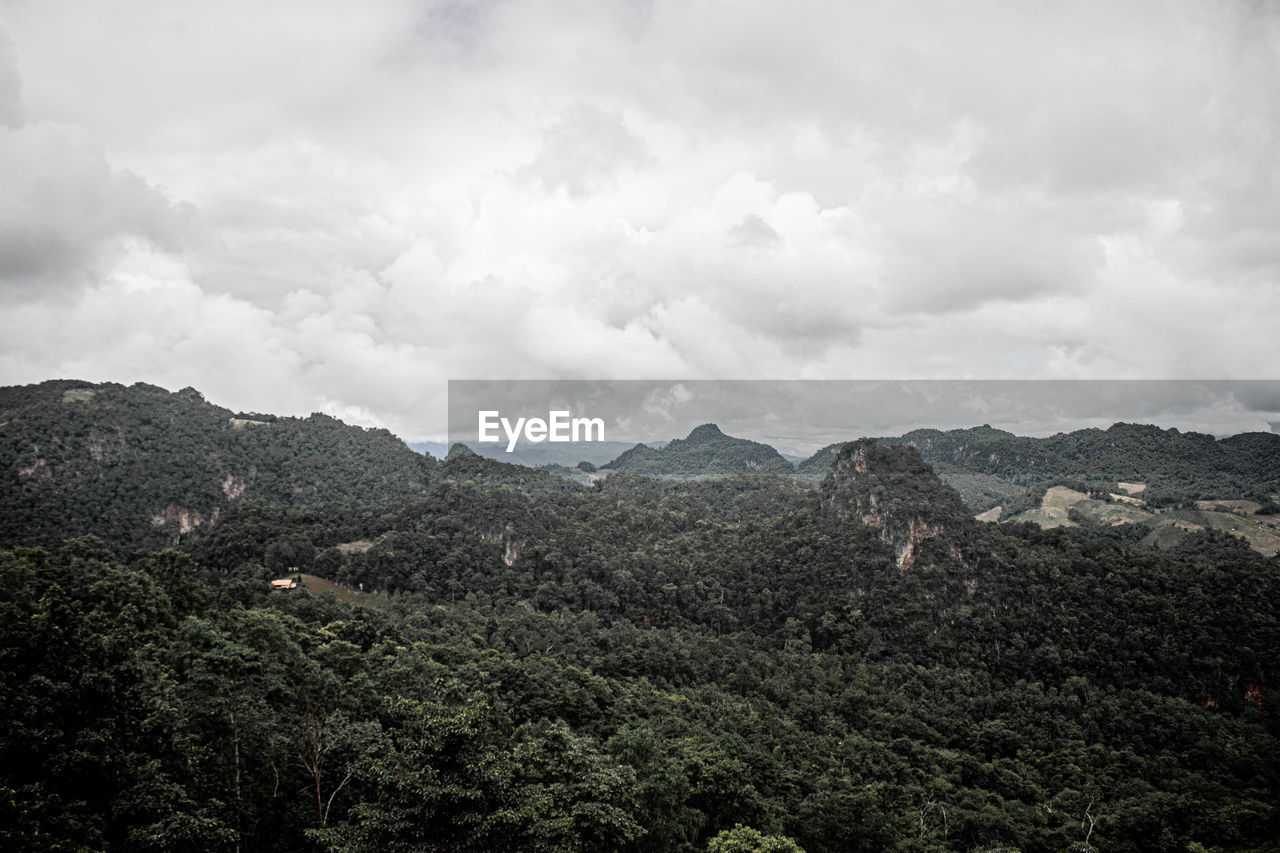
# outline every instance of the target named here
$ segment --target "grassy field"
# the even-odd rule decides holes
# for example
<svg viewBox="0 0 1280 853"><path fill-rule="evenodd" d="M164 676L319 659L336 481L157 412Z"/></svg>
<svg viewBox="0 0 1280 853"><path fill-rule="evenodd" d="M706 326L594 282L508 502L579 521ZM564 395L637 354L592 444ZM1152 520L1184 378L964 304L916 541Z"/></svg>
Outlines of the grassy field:
<svg viewBox="0 0 1280 853"><path fill-rule="evenodd" d="M305 573L300 575L302 581L301 586L313 595L319 596L329 593L339 600L349 604L360 605L369 605L377 603L381 596L350 589L326 579Z"/></svg>
<svg viewBox="0 0 1280 853"><path fill-rule="evenodd" d="M1167 513L1162 513L1154 523L1156 527L1177 526L1184 528L1192 526L1226 532L1246 540L1252 548L1267 556L1273 556L1280 552L1280 532L1273 528L1256 522L1249 518L1230 512L1194 510L1175 510Z"/></svg>
<svg viewBox="0 0 1280 853"><path fill-rule="evenodd" d="M1139 506L1123 502L1109 502L1091 499L1087 499L1079 502L1074 506L1078 513L1082 513L1090 520L1103 525L1112 526L1129 523L1142 523L1150 520L1155 517L1154 513L1143 509Z"/></svg>
<svg viewBox="0 0 1280 853"><path fill-rule="evenodd" d="M1090 522L1106 526L1125 524L1138 524L1150 527L1152 531L1146 538L1146 543L1162 548L1172 548L1190 531L1209 529L1226 532L1246 540L1252 548L1269 557L1280 552L1280 530L1240 514L1256 510L1257 504L1249 501L1201 501L1201 509L1181 509L1155 513L1123 498L1114 502L1092 499L1082 492L1059 486L1047 490L1040 507L1020 514L1015 520L1034 522L1044 528L1077 525L1068 517L1072 509ZM1221 511L1232 508L1238 511Z"/></svg>
<svg viewBox="0 0 1280 853"><path fill-rule="evenodd" d="M1196 503L1197 508L1202 510L1227 512L1248 516L1255 515L1262 505L1256 501L1246 500L1203 500Z"/></svg>
<svg viewBox="0 0 1280 853"><path fill-rule="evenodd" d="M1055 486L1046 491L1039 508L1029 510L1017 516L1016 520L1033 522L1045 529L1062 526L1078 526L1068 518L1071 507L1089 498L1087 494L1063 486Z"/></svg>

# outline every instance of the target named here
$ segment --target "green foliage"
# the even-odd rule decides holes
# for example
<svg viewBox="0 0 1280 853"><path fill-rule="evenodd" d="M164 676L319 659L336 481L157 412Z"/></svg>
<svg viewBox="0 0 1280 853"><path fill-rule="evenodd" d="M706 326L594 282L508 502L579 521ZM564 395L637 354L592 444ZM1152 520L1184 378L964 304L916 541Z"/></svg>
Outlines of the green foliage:
<svg viewBox="0 0 1280 853"><path fill-rule="evenodd" d="M415 453L386 430L363 430L319 413L305 419L235 413L207 403L191 388L172 394L154 386L57 381L30 386L0 388L0 466L11 481L0 493L0 545L41 545L50 549L67 537L93 533L119 553L135 555L179 543L205 530L228 508L244 501L291 505L329 501L386 502L421 494L436 476L436 462Z"/></svg>
<svg viewBox="0 0 1280 853"><path fill-rule="evenodd" d="M1199 498L1264 496L1280 486L1280 434L1249 433L1216 440L1211 436L1119 422L1106 430L1088 429L1041 438L1020 437L987 426L945 431L921 428L899 437L878 438L879 445L913 446L947 484L956 489L975 514L1000 505L1005 519L1036 506L1048 485L1069 483L1083 491L1112 492L1118 482L1141 482L1150 488L1141 496L1155 507L1173 506ZM823 448L797 466L797 477L818 481L827 475L843 443Z"/></svg>
<svg viewBox="0 0 1280 853"><path fill-rule="evenodd" d="M737 824L733 829L723 831L709 841L706 850L710 853L804 853L804 851L790 839L775 836L765 835L754 829Z"/></svg>
<svg viewBox="0 0 1280 853"><path fill-rule="evenodd" d="M916 430L898 438L882 439L882 443L915 446L926 461L945 465L1023 486L1068 480L1081 482L1087 491L1094 486L1113 491L1116 482L1142 482L1150 486L1144 497L1156 501L1260 494L1280 486L1280 434L1251 433L1215 440L1212 436L1144 425L1118 423L1107 429L1085 429L1044 438L1027 438L987 427L948 431Z"/></svg>
<svg viewBox="0 0 1280 853"><path fill-rule="evenodd" d="M4 849L354 851L848 851L1275 850L1280 820L1280 567L1223 532L1194 533L1158 553L1090 531L978 524L912 448L855 443L834 453L831 477L817 490L780 476L677 481L616 474L592 489L463 453L453 454L423 493L392 502L234 501L202 535L127 562L102 540L73 537L54 553L23 547L0 551L0 838ZM378 597L267 591L275 572L300 564L338 584L383 592ZM74 383L58 389L57 405L89 406L111 389ZM193 397L133 389L182 406L207 406Z"/></svg>

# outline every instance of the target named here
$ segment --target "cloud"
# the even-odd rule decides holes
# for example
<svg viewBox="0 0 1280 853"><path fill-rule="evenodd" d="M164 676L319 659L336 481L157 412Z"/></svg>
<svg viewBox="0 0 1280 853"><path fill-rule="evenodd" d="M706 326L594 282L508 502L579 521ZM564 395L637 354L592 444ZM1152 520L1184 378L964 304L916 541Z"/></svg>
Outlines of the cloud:
<svg viewBox="0 0 1280 853"><path fill-rule="evenodd" d="M768 249L779 246L782 240L778 232L759 216L755 214L747 214L738 223L727 230L726 235L726 241L731 245L747 248Z"/></svg>
<svg viewBox="0 0 1280 853"><path fill-rule="evenodd" d="M24 122L24 113L21 94L22 88L22 78L19 70L17 54L11 38L4 24L0 20L0 127L15 128Z"/></svg>
<svg viewBox="0 0 1280 853"><path fill-rule="evenodd" d="M111 169L97 141L80 128L47 121L34 121L0 129L0 182L6 189L0 201L0 289L7 299L64 298L67 290L92 281L103 254L108 255L126 238L142 238L174 249L181 243L185 216L168 199L136 174Z"/></svg>
<svg viewBox="0 0 1280 853"><path fill-rule="evenodd" d="M235 2L182 9L149 0L98 6L52 0L7 4L0 51L0 290L10 333L0 354L0 382L28 382L71 372L219 389L228 405L297 410L320 405L430 436L448 376L805 377L1236 377L1266 375L1279 356L1269 321L1280 313L1280 15L1268 3L1122 0L1051 7L997 2L908 4L597 2L378 0L363 5ZM127 328L174 315L162 337ZM121 340L89 333L95 313ZM218 366L219 340L235 347Z"/></svg>
<svg viewBox="0 0 1280 853"><path fill-rule="evenodd" d="M450 386L450 421L454 440L475 440L476 412L497 407L506 413L527 415L559 408L605 421L605 435L619 441L645 441L684 437L693 427L713 421L730 435L761 440L805 455L832 443L868 436L895 436L920 428L954 429L986 424L1021 435L1048 436L1063 429L1106 428L1120 420L1224 435L1246 429L1266 431L1280 408L1280 382L1036 380L1032 381L914 380L751 380L591 381L452 382Z"/></svg>
<svg viewBox="0 0 1280 853"><path fill-rule="evenodd" d="M516 177L534 181L547 191L566 190L571 197L579 198L614 185L621 169L642 167L650 163L650 155L644 141L630 132L623 120L617 115L586 104L572 106L544 132L540 150L533 161L516 172Z"/></svg>
<svg viewBox="0 0 1280 853"><path fill-rule="evenodd" d="M15 193L0 208L0 287L9 298L22 299L61 293L94 278L98 255L109 252L124 237L143 237L162 245L174 245L181 237L181 220L166 200L135 175L105 171L90 152L64 149L65 157L48 155L60 141L58 132L30 124L18 131L10 131L7 139L0 138L0 160L13 169L3 169L6 186Z"/></svg>
<svg viewBox="0 0 1280 853"><path fill-rule="evenodd" d="M926 313L969 311L988 301L1026 302L1058 294L1090 290L1104 256L1096 234L1047 204L991 197L953 203L907 203L882 225L892 244L886 253L890 259L886 276L894 285L887 299L891 312Z"/></svg>

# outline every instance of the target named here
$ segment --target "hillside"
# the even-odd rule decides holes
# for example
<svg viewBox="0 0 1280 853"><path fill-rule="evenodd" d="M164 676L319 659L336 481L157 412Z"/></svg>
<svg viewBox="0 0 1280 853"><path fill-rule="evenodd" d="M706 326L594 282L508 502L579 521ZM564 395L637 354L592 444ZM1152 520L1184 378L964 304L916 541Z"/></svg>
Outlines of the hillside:
<svg viewBox="0 0 1280 853"><path fill-rule="evenodd" d="M824 500L844 522L853 519L880 530L880 540L893 546L897 568L904 573L915 565L918 549L925 540L939 537L951 530L970 526L969 513L957 492L942 482L914 448L883 446L872 440L865 439L843 445L835 456L830 473L821 484Z"/></svg>
<svg viewBox="0 0 1280 853"><path fill-rule="evenodd" d="M129 554L175 544L186 535L210 524L233 503L258 501L290 505L327 502L386 502L422 494L436 475L438 463L415 453L389 432L349 426L319 413L304 419L234 412L209 403L193 388L175 392L139 383L131 386L55 380L34 386L0 388L0 544L38 544L51 547L69 537L94 532Z"/></svg>
<svg viewBox="0 0 1280 853"><path fill-rule="evenodd" d="M1280 828L1280 566L1209 525L1150 548L1099 523L1117 513L1149 513L1137 498L1101 500L1068 489L1046 490L1047 508L1075 526L983 525L914 445L860 440L837 448L818 487L787 476L653 477L619 471L590 487L453 448L441 464L423 460L388 436L321 420L232 415L184 391L50 383L17 392L0 420L5 442L44 433L39 456L12 470L20 486L47 468L51 493L76 496L68 509L48 502L10 544L88 526L127 537L136 495L193 495L253 460L256 474L234 498L219 488L208 496L217 511L172 549L126 560L95 538L72 538L58 549L0 548L0 846L17 850L621 851L626 853L1022 851L1275 850ZM697 429L664 461L701 471L757 450L708 426ZM327 482L357 461L385 474L356 484ZM273 591L268 582L285 575L304 577L297 589ZM1225 515L1211 503L1175 520Z"/></svg>
<svg viewBox="0 0 1280 853"><path fill-rule="evenodd" d="M1210 436L1151 426L1118 423L1105 430L1085 429L1044 438L1021 437L987 426L947 431L924 429L878 440L881 444L914 446L946 483L956 489L975 514L991 513L1006 521L1016 516L1028 520L1039 520L1039 507L1046 486L1065 483L1104 495L1124 490L1123 483L1142 487L1143 504L1162 508L1198 499L1253 499L1261 504L1280 492L1280 434L1248 433L1217 440ZM831 467L841 442L823 448L797 466L797 477L819 481Z"/></svg>
<svg viewBox="0 0 1280 853"><path fill-rule="evenodd" d="M472 442L467 444L468 448L478 455L499 461L537 468L551 465L572 466L583 460L598 466L604 465L632 448L631 444L614 441L578 441L580 442L534 443L522 442L511 452L507 452L505 443L486 443Z"/></svg>
<svg viewBox="0 0 1280 853"><path fill-rule="evenodd" d="M645 476L684 479L693 479L753 473L792 475L795 467L769 445L726 435L714 424L705 424L696 428L684 439L676 439L659 448L638 444L602 467L608 470Z"/></svg>
<svg viewBox="0 0 1280 853"><path fill-rule="evenodd" d="M569 484L510 461L457 457L444 463L411 451L385 431L351 427L321 414L304 419L237 413L208 403L193 388L173 393L155 387L58 381L0 390L0 466L10 474L0 499L0 543L35 542L52 547L64 536L93 532L128 554L176 543L205 528L235 502L262 501L290 506L334 502L387 502L417 496L438 478L540 492L585 486L614 472L675 479L703 479L755 473L778 474L816 483L828 474L842 444L828 446L794 467L769 445L728 436L709 423L661 447L638 445L617 456L601 473L548 465ZM1106 430L1082 430L1037 440L986 427L950 431L922 430L879 440L880 444L914 446L945 483L956 490L974 515L999 507L998 518L1047 522L1040 509L1046 485L1067 484L1105 496L1127 482L1142 485L1143 514L1198 498L1272 500L1280 491L1280 435L1256 433L1224 438L1119 423ZM1269 520L1242 520L1237 516L1151 523L1150 544L1168 545L1189 530L1214 527L1245 538L1265 553L1273 553L1276 539ZM1100 509L1084 516L1109 525L1115 517Z"/></svg>
<svg viewBox="0 0 1280 853"><path fill-rule="evenodd" d="M343 584L411 596L432 607L435 643L455 631L466 650L439 650L443 660L475 660L476 679L498 678L511 702L578 720L646 783L679 793L638 806L653 846L626 849L693 850L736 820L793 836L807 850L882 850L918 836L921 802L949 810L925 821L926 849L963 851L998 841L1026 852L1068 849L1090 800L1104 800L1093 839L1109 849L1145 851L1149 821L1171 828L1172 837L1212 839L1193 814L1213 816L1242 850L1271 834L1280 815L1264 803L1280 786L1275 706L1280 642L1280 570L1230 539L1203 533L1168 552L1142 552L1071 530L1006 529L978 523L912 448L863 442L844 446L818 493L782 478L740 477L688 482L616 474L596 489L542 496L451 483L375 522L367 551L317 547L316 566ZM223 532L245 548L279 534L265 518L247 519ZM815 808L847 784L869 793L851 814ZM637 696L627 685L638 675L655 684L652 699ZM553 692L549 667L562 679L603 678ZM695 785L683 774L709 772L709 762L727 775ZM196 558L222 572L236 570L197 547ZM1255 758L1245 761L1227 744L1245 737ZM645 721L623 723L617 715L642 707ZM733 804L747 787L756 805ZM763 814L771 808L786 816L774 824Z"/></svg>
<svg viewBox="0 0 1280 853"><path fill-rule="evenodd" d="M1145 545L1166 549L1177 547L1189 536L1201 531L1214 530L1230 534L1247 542L1251 548L1268 557L1280 554L1280 531L1273 516L1253 516L1250 510L1261 505L1247 501L1199 501L1196 507L1183 507L1154 511L1149 510L1144 501L1123 495L1110 494L1100 498L1062 486L1055 486L1046 490L1038 506L1010 517L1008 521L1028 521L1045 528L1076 526L1112 529L1131 527L1145 534L1141 541Z"/></svg>
<svg viewBox="0 0 1280 853"><path fill-rule="evenodd" d="M1280 435L1269 433L1248 433L1217 440L1208 435L1146 425L1118 423L1105 430L1085 429L1043 438L1020 437L987 427L947 431L917 430L883 442L916 446L926 461L944 463L966 471L1022 486L1062 479L1075 480L1087 486L1114 488L1117 482L1139 482L1149 485L1148 499L1171 501L1197 498L1262 496L1280 490Z"/></svg>
<svg viewBox="0 0 1280 853"><path fill-rule="evenodd" d="M517 489L527 494L534 495L548 493L581 491L581 485L551 472L532 468L517 463L501 461L477 454L468 446L459 443L453 445L438 471L438 477L442 482L463 483L475 486L504 486Z"/></svg>

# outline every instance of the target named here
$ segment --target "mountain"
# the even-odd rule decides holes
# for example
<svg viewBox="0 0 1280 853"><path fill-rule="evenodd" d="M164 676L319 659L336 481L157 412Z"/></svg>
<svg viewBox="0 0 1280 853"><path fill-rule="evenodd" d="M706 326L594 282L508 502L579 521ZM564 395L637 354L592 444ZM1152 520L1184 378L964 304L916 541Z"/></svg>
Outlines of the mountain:
<svg viewBox="0 0 1280 853"><path fill-rule="evenodd" d="M444 482L469 484L475 486L504 486L516 489L527 494L537 494L549 492L581 491L582 485L548 471L531 468L525 465L502 461L477 454L470 446L460 443L454 443L440 468L439 479Z"/></svg>
<svg viewBox="0 0 1280 853"><path fill-rule="evenodd" d="M820 485L787 476L649 477L620 471L587 489L546 472L483 458L457 445L437 464L382 434L322 419L230 414L188 390L50 383L0 394L0 444L9 455L5 545L41 544L60 529L136 541L136 512L161 499L214 508L176 547L124 560L93 537L71 538L56 549L0 548L0 848L19 850L555 850L693 853L712 851L1275 851L1280 823L1280 566L1218 530L1197 531L1156 550L1100 527L978 523L916 445L860 439L834 449ZM707 425L658 458L700 470L751 450ZM1271 444L1250 436L1222 451L1265 468ZM1084 497L1109 511L1140 505ZM375 478L349 483L361 465ZM22 498L42 512L20 517Z"/></svg>
<svg viewBox="0 0 1280 853"><path fill-rule="evenodd" d="M194 388L171 393L155 386L58 381L0 390L0 464L11 473L0 497L0 543L26 541L50 545L69 534L95 532L129 553L173 543L200 530L235 502L265 501L289 506L327 502L389 502L419 495L440 477L538 492L565 487L497 452L491 466L476 458L447 464L413 452L384 430L365 430L319 414L304 419L235 412L208 403ZM1115 524L1119 514L1098 501L1132 488L1149 511L1202 499L1249 498L1265 506L1280 492L1280 434L1252 433L1223 438L1122 422L1106 430L1088 429L1042 438L1021 437L987 426L947 431L925 429L878 440L880 446L911 446L976 514L1000 507L1000 519L1042 520L1047 485L1065 484L1094 495L1093 503L1073 503L1085 523ZM726 435L711 423L663 446L638 445L617 454L603 472L678 479L714 478L746 473L770 473L818 482L829 474L843 444L832 444L794 466L768 445ZM1266 554L1275 549L1269 520L1238 522L1223 513L1174 521L1172 515L1148 518L1133 509L1126 513L1156 532L1149 541L1169 546L1189 530L1212 527L1245 536ZM548 468L579 487L601 478L572 466L588 457ZM591 456L584 445L567 449L570 457ZM622 445L595 447L596 459Z"/></svg>
<svg viewBox="0 0 1280 853"><path fill-rule="evenodd" d="M715 424L705 424L696 428L684 439L675 439L659 449L639 443L603 467L612 471L678 479L693 479L755 473L790 475L794 473L794 466L769 445L725 435Z"/></svg>
<svg viewBox="0 0 1280 853"><path fill-rule="evenodd" d="M488 443L470 442L466 445L478 455L504 462L538 468L550 465L574 466L583 460L601 467L632 447L630 443L611 441L580 441L576 442L536 443L520 442L512 452L507 452L505 443Z"/></svg>
<svg viewBox="0 0 1280 853"><path fill-rule="evenodd" d="M0 471L6 472L0 494L0 544L41 544L51 547L68 537L94 532L128 553L171 545L212 522L233 503L261 501L292 506L325 502L388 502L422 494L437 475L438 462L416 453L386 430L349 426L327 415L314 414L305 419L235 412L209 403L191 387L174 392L141 383L129 386L71 381L52 381L30 386L0 388Z"/></svg>
<svg viewBox="0 0 1280 853"><path fill-rule="evenodd" d="M840 448L848 442L841 441L827 445L796 464L796 474L804 478L818 480L826 476L833 464Z"/></svg>
<svg viewBox="0 0 1280 853"><path fill-rule="evenodd" d="M1172 503L1196 498L1253 497L1261 500L1280 490L1280 435L1272 433L1246 433L1220 439L1204 434L1119 422L1106 430L1085 429L1043 438L1022 437L988 426L952 430L918 429L900 436L877 439L882 444L914 446L945 480L959 490L975 513L1009 501L1037 484L1068 480L1090 489L1117 491L1119 483L1140 484L1147 502ZM798 476L819 480L831 466L841 443L823 448L797 466Z"/></svg>
<svg viewBox="0 0 1280 853"><path fill-rule="evenodd" d="M941 481L915 448L907 446L880 446L871 438L845 444L835 454L830 472L821 485L824 500L842 520L852 519L880 530L880 540L893 546L898 571L906 571L914 567L918 548L923 541L941 536L951 527L971 525L970 513L957 492ZM959 556L957 548L952 547L953 556Z"/></svg>
<svg viewBox="0 0 1280 853"><path fill-rule="evenodd" d="M884 442L914 445L926 461L946 463L973 473L987 475L1022 486L1057 479L1074 479L1087 486L1113 487L1120 482L1146 483L1148 498L1173 500L1185 498L1259 495L1280 490L1280 436L1272 433L1246 433L1217 440L1211 435L1136 424L1118 423L1105 430L1085 429L1044 438L1019 437L987 426L955 431L917 430Z"/></svg>

